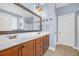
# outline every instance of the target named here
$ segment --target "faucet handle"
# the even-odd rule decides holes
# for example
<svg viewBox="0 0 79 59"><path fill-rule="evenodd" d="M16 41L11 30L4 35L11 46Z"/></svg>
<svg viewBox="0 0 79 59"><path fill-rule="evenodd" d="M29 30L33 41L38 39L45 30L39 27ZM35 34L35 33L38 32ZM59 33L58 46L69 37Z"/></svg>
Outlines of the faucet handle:
<svg viewBox="0 0 79 59"><path fill-rule="evenodd" d="M9 37L9 39L13 39L17 38L18 35L11 35L6 37Z"/></svg>

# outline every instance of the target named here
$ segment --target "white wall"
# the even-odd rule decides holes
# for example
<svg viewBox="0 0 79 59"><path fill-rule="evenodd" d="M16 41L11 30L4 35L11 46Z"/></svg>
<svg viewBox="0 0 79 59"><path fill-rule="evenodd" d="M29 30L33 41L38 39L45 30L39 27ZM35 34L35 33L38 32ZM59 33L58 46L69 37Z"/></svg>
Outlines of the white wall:
<svg viewBox="0 0 79 59"><path fill-rule="evenodd" d="M46 4L48 5L44 6L43 11L40 15L42 16L43 20L45 20L45 22L44 21L42 25L43 27L43 31L45 31L50 32L50 36L49 39L50 37L49 42L50 47L55 48L56 44L56 17L55 8L55 4L51 3L53 4ZM48 20L47 22L46 20L47 18ZM49 19L52 18L52 20Z"/></svg>
<svg viewBox="0 0 79 59"><path fill-rule="evenodd" d="M69 46L74 47L74 43L75 39L74 37L75 37L74 33L75 35L74 29L74 25L75 17L74 19L75 14L73 13L68 13L70 14L66 14L64 15L58 16L58 42L59 44L63 44ZM59 33L60 32L62 33Z"/></svg>
<svg viewBox="0 0 79 59"><path fill-rule="evenodd" d="M21 4L32 11L34 11L34 3L21 3Z"/></svg>

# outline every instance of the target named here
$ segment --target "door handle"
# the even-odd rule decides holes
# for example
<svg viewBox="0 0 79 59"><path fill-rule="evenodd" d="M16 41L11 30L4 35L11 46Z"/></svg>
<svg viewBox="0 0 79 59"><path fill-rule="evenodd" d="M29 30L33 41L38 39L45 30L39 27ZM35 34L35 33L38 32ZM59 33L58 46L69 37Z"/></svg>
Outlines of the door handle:
<svg viewBox="0 0 79 59"><path fill-rule="evenodd" d="M58 33L61 34L61 32Z"/></svg>

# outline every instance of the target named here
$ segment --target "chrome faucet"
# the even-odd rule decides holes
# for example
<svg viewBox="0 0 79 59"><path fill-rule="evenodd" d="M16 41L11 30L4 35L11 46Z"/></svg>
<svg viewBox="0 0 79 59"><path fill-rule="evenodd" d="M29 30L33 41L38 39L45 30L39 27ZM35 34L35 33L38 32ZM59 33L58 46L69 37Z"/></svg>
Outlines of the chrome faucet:
<svg viewBox="0 0 79 59"><path fill-rule="evenodd" d="M38 34L41 34L41 32L38 32Z"/></svg>
<svg viewBox="0 0 79 59"><path fill-rule="evenodd" d="M9 37L9 39L13 39L17 38L18 35L11 35L6 37Z"/></svg>

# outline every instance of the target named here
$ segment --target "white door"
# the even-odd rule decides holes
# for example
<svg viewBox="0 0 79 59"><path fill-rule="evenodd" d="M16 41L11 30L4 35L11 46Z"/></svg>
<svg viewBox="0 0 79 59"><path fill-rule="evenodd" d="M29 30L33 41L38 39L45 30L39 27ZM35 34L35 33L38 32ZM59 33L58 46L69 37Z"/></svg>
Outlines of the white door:
<svg viewBox="0 0 79 59"><path fill-rule="evenodd" d="M58 16L58 43L61 44L69 46L73 46L74 44L74 13L70 13L72 14L61 15L63 16Z"/></svg>

